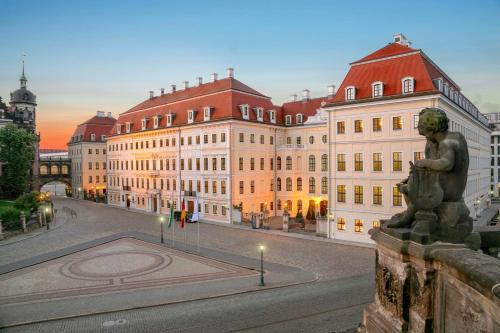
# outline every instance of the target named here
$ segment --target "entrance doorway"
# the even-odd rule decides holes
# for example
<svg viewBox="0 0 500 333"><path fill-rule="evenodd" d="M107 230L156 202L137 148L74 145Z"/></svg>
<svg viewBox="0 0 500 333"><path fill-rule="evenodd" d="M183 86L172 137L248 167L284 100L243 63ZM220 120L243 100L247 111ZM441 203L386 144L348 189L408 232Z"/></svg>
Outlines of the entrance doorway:
<svg viewBox="0 0 500 333"><path fill-rule="evenodd" d="M322 200L320 203L320 215L321 217L325 217L327 214L328 201L326 200Z"/></svg>
<svg viewBox="0 0 500 333"><path fill-rule="evenodd" d="M193 213L194 209L194 202L189 200L188 203L188 211L189 213Z"/></svg>
<svg viewBox="0 0 500 333"><path fill-rule="evenodd" d="M153 202L153 212L158 212L158 207L157 196L153 196L152 198Z"/></svg>
<svg viewBox="0 0 500 333"><path fill-rule="evenodd" d="M129 208L130 208L131 201L130 198L130 194L127 194L126 197L126 207Z"/></svg>

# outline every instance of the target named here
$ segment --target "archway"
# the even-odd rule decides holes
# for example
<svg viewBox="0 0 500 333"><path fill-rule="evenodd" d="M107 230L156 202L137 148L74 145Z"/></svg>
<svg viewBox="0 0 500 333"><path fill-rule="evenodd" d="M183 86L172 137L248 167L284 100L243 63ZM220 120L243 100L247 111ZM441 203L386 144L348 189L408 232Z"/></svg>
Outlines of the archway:
<svg viewBox="0 0 500 333"><path fill-rule="evenodd" d="M42 185L40 192L47 192L51 194L51 196L68 196L71 191L71 186L67 183L62 181L54 180L55 181L50 181Z"/></svg>

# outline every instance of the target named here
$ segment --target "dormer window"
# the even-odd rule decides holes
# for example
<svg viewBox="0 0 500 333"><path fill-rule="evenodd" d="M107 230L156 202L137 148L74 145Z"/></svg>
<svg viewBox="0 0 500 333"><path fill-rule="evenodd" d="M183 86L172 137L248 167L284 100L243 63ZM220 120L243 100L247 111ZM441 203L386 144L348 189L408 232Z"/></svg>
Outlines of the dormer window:
<svg viewBox="0 0 500 333"><path fill-rule="evenodd" d="M414 78L412 77L406 77L402 79L402 90L403 94L407 94L415 92L414 91Z"/></svg>
<svg viewBox="0 0 500 333"><path fill-rule="evenodd" d="M212 107L204 107L204 121L209 121L211 118Z"/></svg>
<svg viewBox="0 0 500 333"><path fill-rule="evenodd" d="M297 114L296 117L296 123L298 124L302 124L303 122L303 115L301 114Z"/></svg>
<svg viewBox="0 0 500 333"><path fill-rule="evenodd" d="M166 117L166 126L168 127L172 126L173 120L173 115L171 114L167 114Z"/></svg>
<svg viewBox="0 0 500 333"><path fill-rule="evenodd" d="M188 110L188 122L189 124L193 123L196 115L196 110L190 109L192 110Z"/></svg>
<svg viewBox="0 0 500 333"><path fill-rule="evenodd" d="M275 122L276 124L276 111L274 110L270 110L269 113L270 122L274 124Z"/></svg>
<svg viewBox="0 0 500 333"><path fill-rule="evenodd" d="M93 132L91 135L91 141L95 141L96 140L96 136Z"/></svg>
<svg viewBox="0 0 500 333"><path fill-rule="evenodd" d="M117 129L116 132L117 130L117 134L121 134L121 124L117 124Z"/></svg>
<svg viewBox="0 0 500 333"><path fill-rule="evenodd" d="M130 122L126 122L126 133L130 133L131 128L131 124Z"/></svg>
<svg viewBox="0 0 500 333"><path fill-rule="evenodd" d="M290 115L286 115L285 118L285 125L291 125L292 121L292 116Z"/></svg>
<svg viewBox="0 0 500 333"><path fill-rule="evenodd" d="M443 87L443 91L446 96L449 96L449 86L447 82L444 82Z"/></svg>
<svg viewBox="0 0 500 333"><path fill-rule="evenodd" d="M372 83L372 97L375 98L382 97L383 95L383 83L379 81Z"/></svg>
<svg viewBox="0 0 500 333"><path fill-rule="evenodd" d="M147 118L143 118L141 121L141 130L146 130L147 122Z"/></svg>
<svg viewBox="0 0 500 333"><path fill-rule="evenodd" d="M239 106L242 116L243 119L248 120L249 118L249 105L245 104L246 105L241 105Z"/></svg>
<svg viewBox="0 0 500 333"><path fill-rule="evenodd" d="M345 88L345 97L346 101L356 100L355 99L355 87L351 86L349 86Z"/></svg>
<svg viewBox="0 0 500 333"><path fill-rule="evenodd" d="M160 116L157 115L153 117L154 125L153 123L154 128L158 128L159 126L160 118L161 120Z"/></svg>
<svg viewBox="0 0 500 333"><path fill-rule="evenodd" d="M106 136L107 135L103 134L101 136L101 140L103 143L106 139Z"/></svg>
<svg viewBox="0 0 500 333"><path fill-rule="evenodd" d="M263 120L263 108L258 107L254 108L254 110L256 115L257 121L258 121L262 122Z"/></svg>

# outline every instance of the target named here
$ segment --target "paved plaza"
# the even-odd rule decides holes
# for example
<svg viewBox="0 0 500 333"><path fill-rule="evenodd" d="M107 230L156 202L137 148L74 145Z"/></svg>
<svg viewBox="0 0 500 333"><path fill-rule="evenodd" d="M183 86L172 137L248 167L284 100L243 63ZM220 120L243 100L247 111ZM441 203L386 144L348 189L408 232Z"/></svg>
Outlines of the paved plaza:
<svg viewBox="0 0 500 333"><path fill-rule="evenodd" d="M170 331L161 329L165 323L160 314L164 307L170 307L169 313L178 315L171 318L174 330L192 328L185 331L225 331L253 329L261 331L292 331L294 327L311 326L310 321L317 317L323 319L313 325L318 332L355 327L359 321L364 304L371 300L373 292L373 249L290 237L259 231L200 223L200 248L196 247L197 224L188 224L184 235L177 224L175 246L171 243L171 229L165 232L165 244L160 244L158 217L137 213L93 203L68 199L56 199L55 204L59 212L70 209L76 211L76 218L58 217L65 220L59 227L47 232L13 242L0 243L0 325L13 332L46 331L73 331L83 332L116 329L120 325L120 331L135 331L150 325L149 331ZM212 310L204 325L197 327L199 319L192 319L188 325L182 308L187 308L194 317L197 311L206 312L197 306L203 302L218 303L218 308ZM233 319L219 317L223 313L231 313L240 318L253 317L245 308L251 304L254 312L263 314L257 319L235 323ZM265 287L259 286L260 255L256 247L265 244ZM129 322L130 316L134 317L140 314L151 322ZM124 316L127 324L107 319ZM345 311L349 312L347 321L339 321ZM278 316L269 306L282 309ZM84 322L85 330L79 325L71 326L77 322ZM300 310L302 304L310 304L307 309ZM20 325L31 321L39 324Z"/></svg>

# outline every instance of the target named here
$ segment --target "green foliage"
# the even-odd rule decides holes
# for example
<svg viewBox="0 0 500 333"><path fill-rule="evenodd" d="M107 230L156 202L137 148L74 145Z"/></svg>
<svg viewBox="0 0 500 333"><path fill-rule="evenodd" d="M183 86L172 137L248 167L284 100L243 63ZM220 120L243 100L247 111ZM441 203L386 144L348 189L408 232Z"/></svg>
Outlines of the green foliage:
<svg viewBox="0 0 500 333"><path fill-rule="evenodd" d="M5 104L1 96L0 97L0 109L2 109L6 111L7 109L7 107L6 102Z"/></svg>
<svg viewBox="0 0 500 333"><path fill-rule="evenodd" d="M27 190L29 184L28 179L33 162L35 153L34 144L36 140L36 136L16 127L15 125L10 124L0 129L0 160L3 164L2 166L1 189L2 195L9 198L15 198Z"/></svg>
<svg viewBox="0 0 500 333"><path fill-rule="evenodd" d="M11 207L6 207L8 208L4 209L0 217L2 219L2 223L3 227L7 230L12 230L19 229L21 228L20 215L21 211L15 208Z"/></svg>
<svg viewBox="0 0 500 333"><path fill-rule="evenodd" d="M296 214L295 220L300 223L303 223L304 221L304 220L303 216L302 211L298 211L297 216Z"/></svg>
<svg viewBox="0 0 500 333"><path fill-rule="evenodd" d="M17 198L15 202L14 207L20 210L28 211L31 212L35 211L38 207L40 202L40 193L36 191L33 191L29 193L26 193Z"/></svg>

